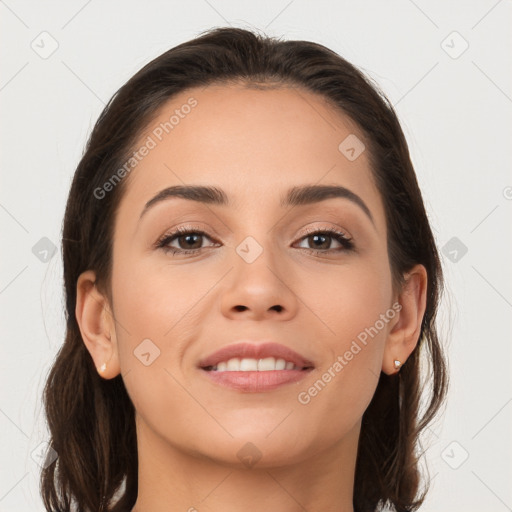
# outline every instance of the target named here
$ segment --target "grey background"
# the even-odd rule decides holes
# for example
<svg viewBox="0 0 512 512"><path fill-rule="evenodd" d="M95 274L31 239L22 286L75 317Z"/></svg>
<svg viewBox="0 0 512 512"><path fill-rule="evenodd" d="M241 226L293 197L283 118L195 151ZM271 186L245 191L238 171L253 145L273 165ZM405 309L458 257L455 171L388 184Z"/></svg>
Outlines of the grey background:
<svg viewBox="0 0 512 512"><path fill-rule="evenodd" d="M60 255L60 231L68 187L91 128L107 100L137 69L164 51L214 26L230 25L264 30L267 34L316 41L333 49L373 77L395 105L407 137L429 214L442 252L448 290L442 309L440 327L449 342L451 389L445 414L422 440L433 485L422 511L512 511L511 428L512 411L511 360L511 241L512 177L510 173L512 132L511 1L452 2L416 0L342 2L294 0L274 1L195 0L188 2L82 1L27 2L0 0L0 48L1 164L0 221L2 236L0 280L1 340L0 375L0 511L43 511L38 488L40 446L47 438L40 402L41 391L52 359L65 338Z"/></svg>

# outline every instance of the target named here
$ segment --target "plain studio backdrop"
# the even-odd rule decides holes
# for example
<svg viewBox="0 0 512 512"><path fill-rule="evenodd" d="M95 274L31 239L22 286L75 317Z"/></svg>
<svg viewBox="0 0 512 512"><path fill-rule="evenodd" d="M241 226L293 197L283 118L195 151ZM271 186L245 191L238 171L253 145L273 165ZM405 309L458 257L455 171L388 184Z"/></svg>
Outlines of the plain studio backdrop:
<svg viewBox="0 0 512 512"><path fill-rule="evenodd" d="M426 205L442 255L448 291L442 306L441 333L448 339L451 385L446 411L423 438L425 457L433 483L422 512L504 512L512 509L511 426L512 411L511 332L512 291L511 280L512 140L511 1L488 0L476 2L411 0L342 2L338 1L274 0L259 1L211 0L134 2L83 0L43 2L1 1L0 6L1 40L0 44L1 164L0 219L2 234L0 285L1 330L0 385L0 511L44 511L38 490L40 452L48 437L41 407L41 392L51 362L64 339L64 313L60 240L62 219L70 181L94 122L113 93L144 64L172 47L212 27L229 25L263 31L269 35L316 41L336 51L371 76L379 84L395 106L407 138Z"/></svg>

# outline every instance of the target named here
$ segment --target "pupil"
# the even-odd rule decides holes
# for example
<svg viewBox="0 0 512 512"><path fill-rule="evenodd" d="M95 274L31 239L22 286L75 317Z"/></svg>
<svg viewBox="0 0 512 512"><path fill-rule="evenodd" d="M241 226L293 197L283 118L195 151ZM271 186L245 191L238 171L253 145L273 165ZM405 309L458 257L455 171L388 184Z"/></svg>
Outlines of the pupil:
<svg viewBox="0 0 512 512"><path fill-rule="evenodd" d="M185 235L182 237L181 238L185 239L186 243L186 244L190 244L189 247L187 248L191 248L190 245L193 245L194 243L194 238L196 239L195 242L197 242L197 239L202 235L192 234L187 234L189 235ZM191 247L194 248L196 247Z"/></svg>
<svg viewBox="0 0 512 512"><path fill-rule="evenodd" d="M325 241L329 238L328 236L316 234L312 236L314 243L317 247L318 249L319 245L321 245L326 243ZM320 240L324 240L322 241L324 242L320 241L320 244L315 243ZM327 245L329 245L328 242Z"/></svg>

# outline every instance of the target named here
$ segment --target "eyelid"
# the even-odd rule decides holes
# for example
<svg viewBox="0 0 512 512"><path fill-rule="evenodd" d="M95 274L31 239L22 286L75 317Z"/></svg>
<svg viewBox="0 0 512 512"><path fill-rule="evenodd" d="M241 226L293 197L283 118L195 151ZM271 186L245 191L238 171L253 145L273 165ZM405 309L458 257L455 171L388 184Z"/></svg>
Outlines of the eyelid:
<svg viewBox="0 0 512 512"><path fill-rule="evenodd" d="M168 250L174 254L192 255L209 247L204 247L193 249L183 249L171 247L167 244L186 234L193 233L198 234L208 239L213 243L212 247L219 243L217 239L209 234L207 230L197 226L189 225L183 225L168 230L162 235L157 240L152 246L156 249ZM299 248L310 252L330 254L331 253L341 251L355 250L355 245L352 237L346 230L339 227L330 225L332 226L317 226L313 227L307 226L305 229L294 241L296 243L300 242L309 236L317 234L325 233L335 239L340 237L343 241L337 240L343 247L336 249L329 249Z"/></svg>
<svg viewBox="0 0 512 512"><path fill-rule="evenodd" d="M327 232L332 231L337 232L344 235L348 241L354 239L347 230L338 226L333 226L332 224L329 226L319 226L311 227L307 226L305 229L305 234L303 234L299 237L302 238L307 235L314 234L320 232Z"/></svg>
<svg viewBox="0 0 512 512"><path fill-rule="evenodd" d="M310 236L321 234L327 234L327 236L335 240L342 247L338 248L333 248L325 250L319 249L298 247L300 249L317 254L321 254L327 257L327 256L343 252L357 252L357 249L353 239L347 232L347 231L336 226L336 227L330 226L332 227L323 227L307 228L305 233L299 236L296 243L306 240Z"/></svg>
<svg viewBox="0 0 512 512"><path fill-rule="evenodd" d="M197 226L187 225L179 226L175 228L171 228L165 231L157 240L154 244L154 248L162 248L161 244L168 239L172 238L176 239L180 236L190 233L196 233L201 235L209 239L213 242L218 243L218 241L208 233L208 230Z"/></svg>

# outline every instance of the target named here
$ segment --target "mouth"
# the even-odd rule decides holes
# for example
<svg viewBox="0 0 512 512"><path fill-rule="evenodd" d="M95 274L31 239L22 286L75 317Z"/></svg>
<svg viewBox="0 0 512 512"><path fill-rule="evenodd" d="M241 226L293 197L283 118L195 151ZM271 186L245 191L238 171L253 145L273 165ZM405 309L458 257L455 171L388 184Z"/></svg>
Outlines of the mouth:
<svg viewBox="0 0 512 512"><path fill-rule="evenodd" d="M225 361L221 361L214 365L203 367L204 371L223 372L265 372L272 371L295 370L299 370L303 371L312 368L312 366L304 366L298 367L294 362L286 360L282 358L269 357L260 359L250 358L232 358Z"/></svg>
<svg viewBox="0 0 512 512"><path fill-rule="evenodd" d="M237 343L223 348L210 355L199 363L199 367L211 382L226 387L245 392L261 392L273 390L283 385L300 381L314 369L313 363L291 349L282 345L274 343L253 344L249 343Z"/></svg>

